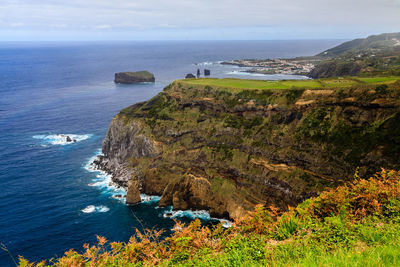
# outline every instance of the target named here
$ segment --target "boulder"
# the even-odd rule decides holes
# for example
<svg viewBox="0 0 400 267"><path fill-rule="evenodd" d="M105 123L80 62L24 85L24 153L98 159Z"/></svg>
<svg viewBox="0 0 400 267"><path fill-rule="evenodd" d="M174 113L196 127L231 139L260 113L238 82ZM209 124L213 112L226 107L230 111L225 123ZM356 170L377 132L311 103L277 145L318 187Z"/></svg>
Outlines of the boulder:
<svg viewBox="0 0 400 267"><path fill-rule="evenodd" d="M153 74L147 71L139 71L137 72L123 72L115 73L115 77L114 82L117 83L131 84L134 83L151 82L155 82L155 78Z"/></svg>
<svg viewBox="0 0 400 267"><path fill-rule="evenodd" d="M204 76L210 76L211 73L209 69L204 69Z"/></svg>
<svg viewBox="0 0 400 267"><path fill-rule="evenodd" d="M66 138L66 142L72 142L72 138L71 140L70 136L67 136Z"/></svg>
<svg viewBox="0 0 400 267"><path fill-rule="evenodd" d="M185 79L192 79L197 77L195 76L191 73L190 73L186 75Z"/></svg>

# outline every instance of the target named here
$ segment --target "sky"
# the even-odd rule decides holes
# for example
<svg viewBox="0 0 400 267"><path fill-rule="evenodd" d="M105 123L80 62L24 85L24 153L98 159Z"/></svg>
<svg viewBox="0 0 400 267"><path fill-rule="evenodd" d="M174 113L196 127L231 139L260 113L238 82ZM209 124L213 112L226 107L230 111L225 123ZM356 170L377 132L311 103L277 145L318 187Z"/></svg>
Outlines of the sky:
<svg viewBox="0 0 400 267"><path fill-rule="evenodd" d="M351 39L386 32L400 32L400 0L239 0L0 0L0 41L63 41L76 40L80 41L115 40L271 40L300 39Z"/></svg>

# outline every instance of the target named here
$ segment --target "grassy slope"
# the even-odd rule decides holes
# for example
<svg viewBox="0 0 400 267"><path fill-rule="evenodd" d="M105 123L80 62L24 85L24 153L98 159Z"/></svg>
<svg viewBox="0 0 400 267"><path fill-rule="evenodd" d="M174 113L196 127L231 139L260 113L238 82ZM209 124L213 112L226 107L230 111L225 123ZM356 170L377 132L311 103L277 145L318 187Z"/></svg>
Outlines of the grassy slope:
<svg viewBox="0 0 400 267"><path fill-rule="evenodd" d="M185 227L178 224L175 233L164 241L158 241L159 234L149 231L146 235L139 234L127 243L109 243L102 237L98 237L99 245L90 247L86 244L83 255L73 251L67 252L64 257L52 261L49 265L54 266L148 266L152 265L169 266L399 266L400 259L400 173L384 170L369 179L361 179L356 175L355 182L326 191L318 197L307 200L296 208L279 216L272 207L268 209L261 207L228 230L222 230L220 225L211 230L201 226L198 220ZM20 258L20 266L30 266L26 259ZM44 262L36 266L45 266Z"/></svg>
<svg viewBox="0 0 400 267"><path fill-rule="evenodd" d="M302 88L313 89L322 88L324 89L329 88L346 87L368 83L366 84L392 83L400 79L400 76L389 76L387 77L359 78L348 77L344 78L332 78L313 80L281 80L277 81L267 80L256 80L234 79L227 78L225 79L210 78L196 79L180 80L181 83L191 85L202 85L226 88L228 91L237 92L243 89L261 90L266 89L281 89Z"/></svg>

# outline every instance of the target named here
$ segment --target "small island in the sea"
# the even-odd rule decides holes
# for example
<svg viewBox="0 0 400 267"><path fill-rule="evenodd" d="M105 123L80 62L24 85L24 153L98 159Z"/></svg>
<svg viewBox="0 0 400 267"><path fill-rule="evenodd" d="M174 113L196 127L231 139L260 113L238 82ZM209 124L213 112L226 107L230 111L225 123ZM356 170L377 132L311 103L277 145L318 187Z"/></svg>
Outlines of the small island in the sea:
<svg viewBox="0 0 400 267"><path fill-rule="evenodd" d="M115 83L130 84L148 82L155 82L155 78L153 74L147 71L139 71L135 72L123 72L115 73L115 77L114 81Z"/></svg>

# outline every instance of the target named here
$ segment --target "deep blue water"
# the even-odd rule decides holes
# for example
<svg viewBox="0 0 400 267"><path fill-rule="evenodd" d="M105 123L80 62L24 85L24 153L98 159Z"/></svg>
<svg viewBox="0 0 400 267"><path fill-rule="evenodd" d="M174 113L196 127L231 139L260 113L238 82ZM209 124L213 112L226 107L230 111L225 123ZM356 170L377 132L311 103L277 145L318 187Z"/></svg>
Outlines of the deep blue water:
<svg viewBox="0 0 400 267"><path fill-rule="evenodd" d="M250 76L234 74L239 68L219 65L215 62L240 58L270 58L312 55L338 44L339 40L327 41L214 41L103 43L0 43L0 242L5 245L14 256L23 255L30 260L36 261L61 255L70 248L81 249L83 244L94 242L98 233L113 241L127 241L137 228L145 227L169 230L173 225L173 220L163 217L164 209L157 209L157 202L146 202L129 208L119 200L112 198L113 190L103 186L88 186L94 183L101 184L103 177L97 173L86 170L85 165L99 150L111 119L124 107L150 98L162 90L168 83L200 68L210 68L213 77L248 77L262 79L286 78L279 76ZM157 82L153 84L131 85L116 85L112 82L115 71L149 70L155 74ZM66 145L52 144L52 136L58 134L74 134L85 140ZM0 251L0 266L12 265L12 260L4 251Z"/></svg>

